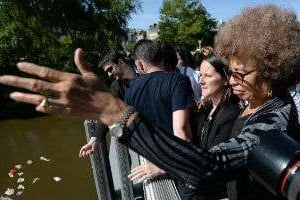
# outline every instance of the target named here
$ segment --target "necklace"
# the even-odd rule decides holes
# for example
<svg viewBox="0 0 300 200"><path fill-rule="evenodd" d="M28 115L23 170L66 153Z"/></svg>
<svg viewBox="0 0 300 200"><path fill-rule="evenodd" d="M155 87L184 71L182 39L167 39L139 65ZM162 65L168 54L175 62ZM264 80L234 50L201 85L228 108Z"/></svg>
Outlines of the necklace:
<svg viewBox="0 0 300 200"><path fill-rule="evenodd" d="M255 107L256 108L250 108L249 103L246 108L244 110L241 115L241 117L252 114L253 113L257 111L263 104Z"/></svg>

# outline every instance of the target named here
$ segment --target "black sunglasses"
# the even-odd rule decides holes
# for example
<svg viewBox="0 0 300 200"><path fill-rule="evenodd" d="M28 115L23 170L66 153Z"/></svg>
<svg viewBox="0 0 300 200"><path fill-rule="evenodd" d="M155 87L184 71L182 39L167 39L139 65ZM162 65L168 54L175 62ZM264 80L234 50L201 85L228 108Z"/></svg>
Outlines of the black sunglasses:
<svg viewBox="0 0 300 200"><path fill-rule="evenodd" d="M243 84L244 82L244 80L245 76L246 76L258 70L255 69L253 70L252 70L248 72L243 74L239 72L237 72L229 71L229 77L233 77L234 80L239 84Z"/></svg>

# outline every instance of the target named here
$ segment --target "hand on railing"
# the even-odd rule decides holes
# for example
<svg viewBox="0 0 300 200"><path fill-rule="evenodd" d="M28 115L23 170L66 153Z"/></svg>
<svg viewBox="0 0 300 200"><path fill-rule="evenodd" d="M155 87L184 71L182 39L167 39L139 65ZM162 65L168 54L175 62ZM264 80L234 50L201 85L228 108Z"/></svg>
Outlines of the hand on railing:
<svg viewBox="0 0 300 200"><path fill-rule="evenodd" d="M128 176L128 177L131 181L138 180L138 182L141 182L146 180L151 179L157 176L164 175L166 172L163 170L159 168L155 165L151 163L147 163L149 164L145 164L138 166L131 170L131 172Z"/></svg>
<svg viewBox="0 0 300 200"><path fill-rule="evenodd" d="M94 151L96 146L96 137L91 137L88 143L82 146L79 152L79 156L80 158L82 157L86 157L93 154Z"/></svg>

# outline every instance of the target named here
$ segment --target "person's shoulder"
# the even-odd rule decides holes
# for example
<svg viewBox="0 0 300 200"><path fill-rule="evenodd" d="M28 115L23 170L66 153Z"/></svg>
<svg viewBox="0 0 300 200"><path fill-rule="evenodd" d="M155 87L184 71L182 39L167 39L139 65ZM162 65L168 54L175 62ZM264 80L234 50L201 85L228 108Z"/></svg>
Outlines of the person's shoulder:
<svg viewBox="0 0 300 200"><path fill-rule="evenodd" d="M236 119L241 112L242 110L241 106L237 103L224 103L226 104L222 104L219 109L218 112L217 116L223 120L221 121L226 121Z"/></svg>
<svg viewBox="0 0 300 200"><path fill-rule="evenodd" d="M239 102L229 102L224 104L223 103L223 108L226 110L230 110L234 112L239 112L243 109L241 105L240 106Z"/></svg>
<svg viewBox="0 0 300 200"><path fill-rule="evenodd" d="M180 73L172 72L167 74L170 74L167 76L169 76L176 79L181 80L188 80L190 79L186 76Z"/></svg>
<svg viewBox="0 0 300 200"><path fill-rule="evenodd" d="M119 80L115 80L111 83L110 87L111 89L115 89L120 87L120 85L121 85Z"/></svg>

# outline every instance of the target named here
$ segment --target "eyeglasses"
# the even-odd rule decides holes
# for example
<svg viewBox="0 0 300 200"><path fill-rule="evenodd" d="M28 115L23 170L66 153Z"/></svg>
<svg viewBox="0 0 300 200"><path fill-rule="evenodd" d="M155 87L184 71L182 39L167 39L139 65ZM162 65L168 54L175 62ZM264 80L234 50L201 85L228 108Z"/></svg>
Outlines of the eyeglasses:
<svg viewBox="0 0 300 200"><path fill-rule="evenodd" d="M248 72L243 74L238 72L229 71L229 77L233 77L234 80L239 84L243 84L244 82L244 80L245 76L246 76L258 70L255 69L253 70L252 70Z"/></svg>

